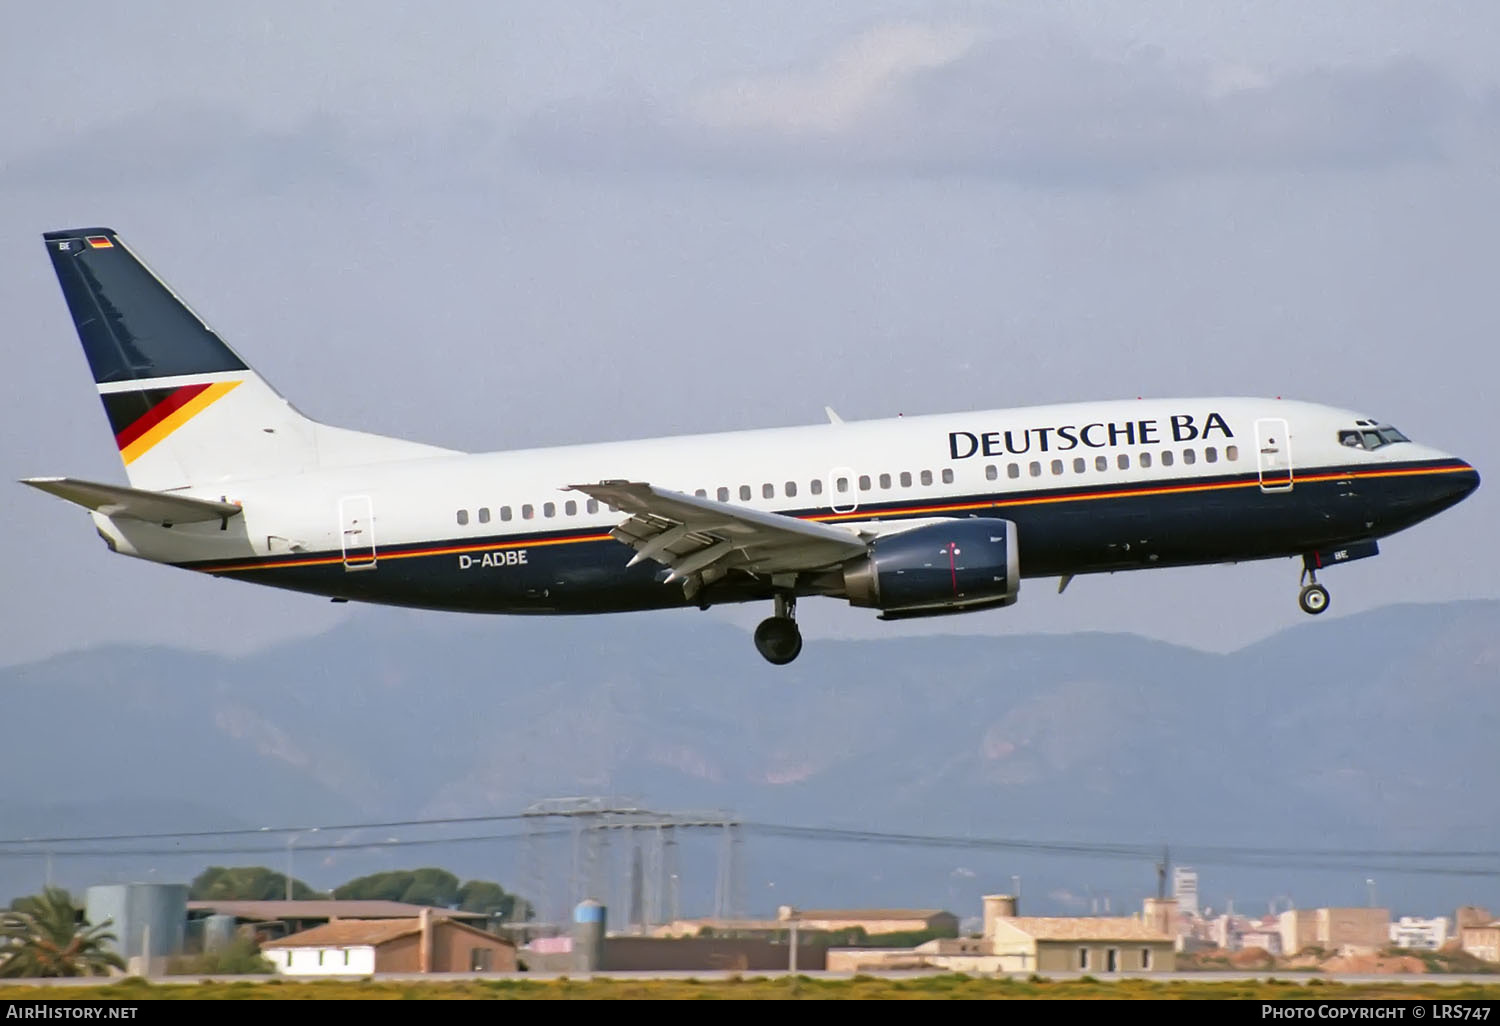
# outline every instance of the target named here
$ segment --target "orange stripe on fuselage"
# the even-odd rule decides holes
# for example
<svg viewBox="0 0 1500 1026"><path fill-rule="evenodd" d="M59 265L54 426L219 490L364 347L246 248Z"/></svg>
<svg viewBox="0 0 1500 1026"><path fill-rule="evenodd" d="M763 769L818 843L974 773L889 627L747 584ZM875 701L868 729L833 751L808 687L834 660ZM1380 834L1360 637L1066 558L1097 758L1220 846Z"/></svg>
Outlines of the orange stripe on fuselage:
<svg viewBox="0 0 1500 1026"><path fill-rule="evenodd" d="M214 382L121 449L122 459L127 466L162 441L208 406L241 384L241 380Z"/></svg>

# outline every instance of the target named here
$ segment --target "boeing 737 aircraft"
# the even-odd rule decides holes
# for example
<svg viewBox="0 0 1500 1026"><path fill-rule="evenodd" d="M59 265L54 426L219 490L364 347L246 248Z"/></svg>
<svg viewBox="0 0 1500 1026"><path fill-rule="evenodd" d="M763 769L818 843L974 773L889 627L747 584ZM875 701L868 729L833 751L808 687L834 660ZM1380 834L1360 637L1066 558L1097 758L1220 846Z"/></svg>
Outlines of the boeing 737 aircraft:
<svg viewBox="0 0 1500 1026"><path fill-rule="evenodd" d="M323 425L300 415L107 228L50 231L43 235L131 485L35 477L24 482L87 508L104 542L116 552L204 573L349 600L458 611L527 614L595 613L751 601L771 601L774 612L754 633L758 652L773 664L790 663L803 648L794 613L799 596L831 595L890 620L993 609L1016 603L1022 578L1058 577L1060 590L1078 574L1301 556L1301 608L1316 615L1330 600L1316 574L1332 564L1376 555L1378 540L1426 519L1466 498L1480 483L1474 467L1358 412L1281 399L1197 398L1094 402L844 423L832 413L819 425L481 454L471 454Z"/></svg>

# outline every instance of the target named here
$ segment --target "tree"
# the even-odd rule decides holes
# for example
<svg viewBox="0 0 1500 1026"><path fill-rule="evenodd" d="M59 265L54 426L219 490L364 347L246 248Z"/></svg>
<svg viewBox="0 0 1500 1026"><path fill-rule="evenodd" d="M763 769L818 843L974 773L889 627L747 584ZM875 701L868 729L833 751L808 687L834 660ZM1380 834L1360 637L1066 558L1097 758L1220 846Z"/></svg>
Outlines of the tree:
<svg viewBox="0 0 1500 1026"><path fill-rule="evenodd" d="M459 901L459 879L447 870L428 867L415 870L397 870L378 873L351 880L333 891L335 898L347 900L389 900L436 907L451 908Z"/></svg>
<svg viewBox="0 0 1500 1026"><path fill-rule="evenodd" d="M0 977L67 977L105 975L111 967L122 970L126 967L120 956L105 946L118 940L107 922L92 926L83 920L82 910L77 907L66 890L48 886L42 894L14 902L11 910L0 915Z"/></svg>
<svg viewBox="0 0 1500 1026"><path fill-rule="evenodd" d="M535 916L528 904L515 895L507 892L499 884L486 881L470 880L460 888L458 895L459 909L464 911L485 913L506 921L514 921L518 918L528 920ZM518 908L521 914L517 916Z"/></svg>
<svg viewBox="0 0 1500 1026"><path fill-rule="evenodd" d="M273 900L284 899L286 895L286 875L264 867L227 867L212 866L202 872L191 882L190 895L191 900ZM326 897L299 880L293 879L292 895L296 901Z"/></svg>

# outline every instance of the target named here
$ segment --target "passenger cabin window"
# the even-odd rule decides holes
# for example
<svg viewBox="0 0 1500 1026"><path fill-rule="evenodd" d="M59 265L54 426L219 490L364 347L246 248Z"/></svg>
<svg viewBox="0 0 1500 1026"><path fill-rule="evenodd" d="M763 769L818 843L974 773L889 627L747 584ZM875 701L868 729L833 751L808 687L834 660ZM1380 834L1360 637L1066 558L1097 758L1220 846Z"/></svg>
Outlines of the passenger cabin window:
<svg viewBox="0 0 1500 1026"><path fill-rule="evenodd" d="M889 489L892 485L892 479L890 473L882 473L879 477L879 485L881 489Z"/></svg>
<svg viewBox="0 0 1500 1026"><path fill-rule="evenodd" d="M1100 455L1095 457L1095 469L1102 472L1108 470L1108 462L1107 457Z"/></svg>
<svg viewBox="0 0 1500 1026"><path fill-rule="evenodd" d="M1041 476L1042 471L1040 462L1032 461L1029 465L1029 472L1031 477L1037 477Z"/></svg>
<svg viewBox="0 0 1500 1026"><path fill-rule="evenodd" d="M987 480L996 480L998 477L998 468L994 465L986 465L985 474Z"/></svg>
<svg viewBox="0 0 1500 1026"><path fill-rule="evenodd" d="M766 499L770 499L774 498L774 486L770 483L764 483L762 487L762 497Z"/></svg>
<svg viewBox="0 0 1500 1026"><path fill-rule="evenodd" d="M530 504L523 504L521 508L522 519L529 520L534 518L534 507Z"/></svg>
<svg viewBox="0 0 1500 1026"><path fill-rule="evenodd" d="M752 495L752 491L750 486L746 484L742 484L739 488L739 496L742 501L747 501L751 499Z"/></svg>
<svg viewBox="0 0 1500 1026"><path fill-rule="evenodd" d="M810 491L812 495L821 495L823 491L823 483L821 479L815 479L810 482Z"/></svg>
<svg viewBox="0 0 1500 1026"><path fill-rule="evenodd" d="M458 510L456 515L457 523L461 526L467 525L469 521L469 512L465 509Z"/></svg>
<svg viewBox="0 0 1500 1026"><path fill-rule="evenodd" d="M924 470L920 472L920 483L924 486L931 486L933 483L933 476L931 470Z"/></svg>
<svg viewBox="0 0 1500 1026"><path fill-rule="evenodd" d="M1015 463L1010 463L1007 468L1007 476L1012 479L1016 479L1020 477L1020 469L1019 465Z"/></svg>
<svg viewBox="0 0 1500 1026"><path fill-rule="evenodd" d="M871 490L871 478L867 475L861 475L859 478L859 487L861 491L867 491Z"/></svg>
<svg viewBox="0 0 1500 1026"><path fill-rule="evenodd" d="M490 510L486 507L481 507L478 511L478 522L482 524L486 524L490 522Z"/></svg>
<svg viewBox="0 0 1500 1026"><path fill-rule="evenodd" d="M730 497L729 489L726 487L719 487L716 492L717 500L720 502L728 502Z"/></svg>
<svg viewBox="0 0 1500 1026"><path fill-rule="evenodd" d="M1174 455L1172 451L1168 450L1165 450L1160 453L1161 464L1165 467L1173 466L1174 462Z"/></svg>
<svg viewBox="0 0 1500 1026"><path fill-rule="evenodd" d="M1206 447L1204 451L1204 458L1206 463L1216 463L1218 460L1218 453L1216 447Z"/></svg>
<svg viewBox="0 0 1500 1026"><path fill-rule="evenodd" d="M564 510L567 516L573 516L577 514L577 502L570 500L565 503Z"/></svg>
<svg viewBox="0 0 1500 1026"><path fill-rule="evenodd" d="M1128 454L1120 453L1117 457L1117 465L1119 469L1124 470L1129 469L1130 465L1130 458Z"/></svg>
<svg viewBox="0 0 1500 1026"><path fill-rule="evenodd" d="M507 505L500 508L500 517L501 521L508 522L512 520L512 509ZM590 499L590 505L597 508L597 503ZM591 512L596 511L591 509Z"/></svg>
<svg viewBox="0 0 1500 1026"><path fill-rule="evenodd" d="M550 518L555 516L556 512L556 505L552 502L546 502L543 507L543 513L545 517Z"/></svg>
<svg viewBox="0 0 1500 1026"><path fill-rule="evenodd" d="M1073 469L1075 473L1081 474L1086 472L1087 464L1086 460L1081 457L1076 457L1073 461Z"/></svg>
<svg viewBox="0 0 1500 1026"><path fill-rule="evenodd" d="M844 493L849 490L849 479L845 477L838 477L835 483L837 492Z"/></svg>
<svg viewBox="0 0 1500 1026"><path fill-rule="evenodd" d="M950 468L944 468L941 473L941 479L944 484L952 484L954 481L954 471Z"/></svg>
<svg viewBox="0 0 1500 1026"><path fill-rule="evenodd" d="M1152 456L1150 452L1142 452L1138 458L1139 466L1143 468L1150 468L1152 465Z"/></svg>
<svg viewBox="0 0 1500 1026"><path fill-rule="evenodd" d="M1064 462L1058 458L1051 461L1051 471L1054 476L1062 475L1064 472Z"/></svg>
<svg viewBox="0 0 1500 1026"><path fill-rule="evenodd" d="M1239 457L1238 447L1235 445L1230 445L1226 447L1225 454L1226 460L1230 462L1236 462Z"/></svg>
<svg viewBox="0 0 1500 1026"><path fill-rule="evenodd" d="M1196 461L1196 451L1190 448L1183 450L1182 455L1184 465L1193 465Z"/></svg>
<svg viewBox="0 0 1500 1026"><path fill-rule="evenodd" d="M784 493L786 497L791 498L796 497L798 490L797 485L795 481L787 481L784 485Z"/></svg>
<svg viewBox="0 0 1500 1026"><path fill-rule="evenodd" d="M910 472L901 472L899 479L901 487L908 488L912 486L912 476Z"/></svg>

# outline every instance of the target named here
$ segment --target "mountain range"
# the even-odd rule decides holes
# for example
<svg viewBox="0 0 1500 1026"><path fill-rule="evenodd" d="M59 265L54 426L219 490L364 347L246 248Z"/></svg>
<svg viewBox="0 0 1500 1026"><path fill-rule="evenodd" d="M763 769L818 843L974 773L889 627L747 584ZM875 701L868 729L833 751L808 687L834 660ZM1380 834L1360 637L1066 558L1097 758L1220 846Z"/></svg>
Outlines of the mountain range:
<svg viewBox="0 0 1500 1026"><path fill-rule="evenodd" d="M726 810L742 821L737 905L754 914L782 905L941 906L972 915L981 893L1019 889L1029 911L1130 910L1158 887L1158 863L1195 866L1206 904L1261 912L1273 900L1303 905L1383 903L1398 913L1448 914L1457 903L1500 905L1500 663L1500 601L1397 606L1300 625L1236 652L1213 654L1128 635L943 636L810 641L798 662L778 669L758 660L740 629L694 612L558 619L470 618L368 608L329 632L234 658L163 647L105 646L0 669L6 738L0 838L61 837L508 816L548 796L605 795L662 810ZM522 838L535 821L503 821L286 834L34 845L0 851L0 888L29 893L47 874L72 887L126 879L188 880L207 864L285 864L320 889L383 867L428 865L562 897L573 869L567 841ZM722 853L718 833L683 833L681 912L708 912ZM766 825L956 838L946 844L890 837L783 837ZM393 837L405 844L382 851L359 846Z"/></svg>

